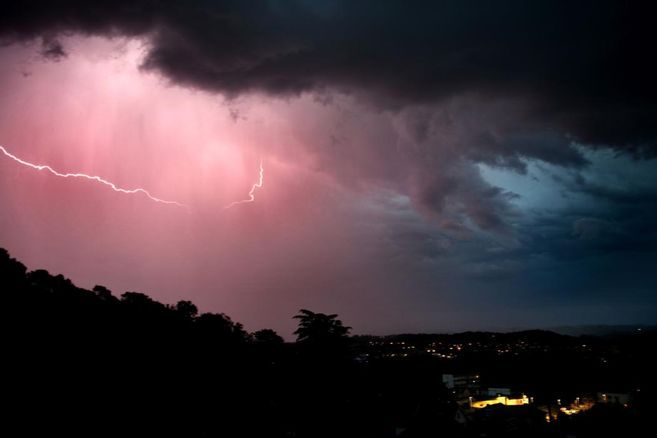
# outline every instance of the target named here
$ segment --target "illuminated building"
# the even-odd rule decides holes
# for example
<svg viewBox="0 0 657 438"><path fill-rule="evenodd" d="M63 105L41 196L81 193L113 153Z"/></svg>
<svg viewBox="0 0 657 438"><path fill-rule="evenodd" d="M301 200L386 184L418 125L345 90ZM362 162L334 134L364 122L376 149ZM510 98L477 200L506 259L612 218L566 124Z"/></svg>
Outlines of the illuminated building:
<svg viewBox="0 0 657 438"><path fill-rule="evenodd" d="M519 398L510 398L506 396L498 396L492 399L480 400L475 401L470 399L470 407L475 409L479 409L484 408L488 406L500 404L507 406L517 406L526 405L530 403L529 398L524 394Z"/></svg>

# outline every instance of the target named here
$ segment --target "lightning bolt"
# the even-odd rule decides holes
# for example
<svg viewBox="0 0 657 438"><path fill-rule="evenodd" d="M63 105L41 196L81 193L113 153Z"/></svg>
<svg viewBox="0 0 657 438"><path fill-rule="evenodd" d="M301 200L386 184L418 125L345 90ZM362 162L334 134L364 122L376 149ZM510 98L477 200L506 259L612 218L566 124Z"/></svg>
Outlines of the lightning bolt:
<svg viewBox="0 0 657 438"><path fill-rule="evenodd" d="M263 165L261 159L259 167L259 179L257 183L253 184L248 194L248 199L241 200L233 202L224 207L224 210L228 209L234 206L239 204L250 203L255 201L255 189L263 187L264 170Z"/></svg>
<svg viewBox="0 0 657 438"><path fill-rule="evenodd" d="M97 182L109 187L116 192L127 194L134 194L141 193L143 194L153 201L164 204L174 205L188 209L187 205L175 201L165 200L154 196L145 189L141 188L131 189L127 189L116 186L115 184L100 177L81 173L61 173L46 165L39 165L28 162L19 158L8 151L0 144L0 150L6 157L10 158L18 163L33 169L41 171L45 170L56 176L64 178L81 178Z"/></svg>

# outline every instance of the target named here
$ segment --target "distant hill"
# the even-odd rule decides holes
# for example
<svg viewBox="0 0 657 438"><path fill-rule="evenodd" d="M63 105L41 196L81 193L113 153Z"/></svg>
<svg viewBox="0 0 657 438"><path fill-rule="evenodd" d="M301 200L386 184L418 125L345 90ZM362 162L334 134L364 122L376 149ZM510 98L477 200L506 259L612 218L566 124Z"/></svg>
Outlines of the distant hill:
<svg viewBox="0 0 657 438"><path fill-rule="evenodd" d="M653 331L657 330L657 325L582 325L580 326L563 326L550 328L549 330L560 334L572 336L603 336L623 334L627 334L642 331Z"/></svg>
<svg viewBox="0 0 657 438"><path fill-rule="evenodd" d="M360 335L359 337L366 338L397 341L423 341L446 340L457 342L466 342L476 340L485 340L489 339L504 340L509 340L527 338L545 341L563 340L565 338L573 336L565 333L560 333L555 330L539 330L521 330L508 332L470 331L451 333L406 333L380 336L370 335Z"/></svg>

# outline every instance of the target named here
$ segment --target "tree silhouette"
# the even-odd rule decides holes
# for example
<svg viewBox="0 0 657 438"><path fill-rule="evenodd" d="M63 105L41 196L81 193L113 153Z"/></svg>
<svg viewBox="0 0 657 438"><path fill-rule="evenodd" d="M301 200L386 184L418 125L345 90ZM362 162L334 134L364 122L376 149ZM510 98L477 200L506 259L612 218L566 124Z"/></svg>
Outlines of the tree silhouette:
<svg viewBox="0 0 657 438"><path fill-rule="evenodd" d="M24 283L25 277L27 271L25 266L21 263L10 257L8 252L4 248L0 248L0 277L3 283L10 289L7 290L15 289Z"/></svg>
<svg viewBox="0 0 657 438"><path fill-rule="evenodd" d="M115 302L119 300L114 296L113 295L111 291L105 287L101 285L96 285L92 290L98 298L99 298L103 301L110 301Z"/></svg>
<svg viewBox="0 0 657 438"><path fill-rule="evenodd" d="M277 334L274 330L270 329L263 329L253 333L253 338L255 342L260 344L275 345L280 345L284 343L283 338Z"/></svg>
<svg viewBox="0 0 657 438"><path fill-rule="evenodd" d="M196 320L196 327L200 329L202 338L209 343L218 343L226 346L246 343L249 337L247 333L243 328L242 324L232 321L231 318L224 314L202 313Z"/></svg>
<svg viewBox="0 0 657 438"><path fill-rule="evenodd" d="M193 319L197 316L198 312L198 308L190 301L184 300L178 302L175 307L176 312L177 312L184 318L189 319Z"/></svg>
<svg viewBox="0 0 657 438"><path fill-rule="evenodd" d="M297 335L297 342L314 343L332 343L346 339L351 328L343 325L342 321L337 318L338 314L330 314L316 313L306 309L300 309L299 313L293 317L299 320L299 325L296 331L293 333Z"/></svg>

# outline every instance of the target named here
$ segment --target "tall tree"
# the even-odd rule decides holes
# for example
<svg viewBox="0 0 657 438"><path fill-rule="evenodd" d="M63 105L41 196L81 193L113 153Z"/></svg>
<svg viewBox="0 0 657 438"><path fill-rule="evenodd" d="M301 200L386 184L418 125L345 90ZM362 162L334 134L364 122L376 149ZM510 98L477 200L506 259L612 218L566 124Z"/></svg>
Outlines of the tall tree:
<svg viewBox="0 0 657 438"><path fill-rule="evenodd" d="M297 335L297 342L314 343L330 343L346 339L352 327L345 326L337 317L337 314L330 314L316 313L306 309L300 309L299 313L293 317L299 320L299 325L296 331L293 333Z"/></svg>

